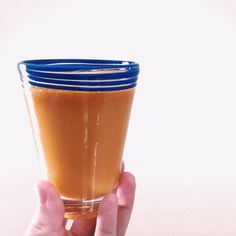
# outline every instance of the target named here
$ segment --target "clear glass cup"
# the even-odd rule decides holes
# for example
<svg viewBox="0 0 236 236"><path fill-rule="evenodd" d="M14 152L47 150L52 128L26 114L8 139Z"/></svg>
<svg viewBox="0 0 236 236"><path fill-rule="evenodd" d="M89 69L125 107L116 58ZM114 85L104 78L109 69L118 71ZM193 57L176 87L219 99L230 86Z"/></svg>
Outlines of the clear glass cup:
<svg viewBox="0 0 236 236"><path fill-rule="evenodd" d="M43 163L44 177L54 185L65 205L65 218L91 218L96 216L98 207L104 196L114 190L118 184L122 161L122 156L131 108L139 71L139 64L127 61L73 59L55 59L53 60L33 60L23 61L18 64L19 71L30 117L35 141L39 156Z"/></svg>

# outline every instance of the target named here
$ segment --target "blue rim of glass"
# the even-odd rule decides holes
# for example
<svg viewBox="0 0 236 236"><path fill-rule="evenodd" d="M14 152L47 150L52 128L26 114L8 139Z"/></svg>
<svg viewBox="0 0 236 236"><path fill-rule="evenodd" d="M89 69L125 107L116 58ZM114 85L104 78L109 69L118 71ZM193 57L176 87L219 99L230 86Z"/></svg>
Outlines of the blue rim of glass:
<svg viewBox="0 0 236 236"><path fill-rule="evenodd" d="M137 63L130 61L113 60L91 59L41 59L39 60L26 60L18 63L18 68L23 86L29 85L47 88L67 90L92 91L109 91L129 89L135 87L137 83L139 71L139 66Z"/></svg>

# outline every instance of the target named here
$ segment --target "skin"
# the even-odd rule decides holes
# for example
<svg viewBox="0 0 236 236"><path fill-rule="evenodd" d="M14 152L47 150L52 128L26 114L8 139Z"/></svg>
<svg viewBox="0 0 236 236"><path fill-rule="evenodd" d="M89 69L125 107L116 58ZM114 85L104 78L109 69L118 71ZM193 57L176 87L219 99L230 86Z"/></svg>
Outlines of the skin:
<svg viewBox="0 0 236 236"><path fill-rule="evenodd" d="M65 228L66 221L64 218L64 205L55 189L51 183L47 181L40 181L37 186L38 198L38 208L33 220L25 236L88 236L92 235L97 236L124 236L129 222L134 202L135 188L135 178L131 173L122 171L119 184L115 193L111 193L104 198L99 208L97 218L84 220L75 220L70 230L68 232Z"/></svg>

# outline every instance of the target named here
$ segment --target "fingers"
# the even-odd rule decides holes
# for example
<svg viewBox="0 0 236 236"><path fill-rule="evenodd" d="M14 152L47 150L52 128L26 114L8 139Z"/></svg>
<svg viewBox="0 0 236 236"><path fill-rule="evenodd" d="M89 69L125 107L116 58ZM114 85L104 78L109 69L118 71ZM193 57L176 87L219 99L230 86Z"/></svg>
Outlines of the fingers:
<svg viewBox="0 0 236 236"><path fill-rule="evenodd" d="M87 236L94 235L94 232L96 224L96 218L92 218L94 219L83 219L75 220L71 229L71 232L75 235L83 236Z"/></svg>
<svg viewBox="0 0 236 236"><path fill-rule="evenodd" d="M59 231L60 232L63 230L64 212L64 205L55 189L52 184L47 181L40 181L38 185L37 184L38 200L38 209L32 224L27 235L59 235Z"/></svg>
<svg viewBox="0 0 236 236"><path fill-rule="evenodd" d="M117 196L113 193L111 193L104 198L99 208L98 214L97 223L95 234L95 236L117 236L117 221L118 205L118 201Z"/></svg>
<svg viewBox="0 0 236 236"><path fill-rule="evenodd" d="M133 206L135 194L135 191L136 185L134 176L130 173L124 171L121 175L119 185L117 189L117 193L119 206L118 211L117 232L117 236L124 236L127 229L131 214Z"/></svg>

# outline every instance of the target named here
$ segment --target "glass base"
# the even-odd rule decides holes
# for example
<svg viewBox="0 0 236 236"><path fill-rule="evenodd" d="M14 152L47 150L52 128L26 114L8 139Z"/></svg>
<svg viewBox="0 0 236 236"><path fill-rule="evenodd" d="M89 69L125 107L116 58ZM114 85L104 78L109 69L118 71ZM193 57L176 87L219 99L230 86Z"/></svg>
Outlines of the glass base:
<svg viewBox="0 0 236 236"><path fill-rule="evenodd" d="M87 219L94 218L97 216L98 208L103 198L97 198L99 199L90 200L86 200L80 201L74 200L62 199L65 207L65 212L64 217L67 219Z"/></svg>

